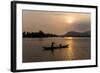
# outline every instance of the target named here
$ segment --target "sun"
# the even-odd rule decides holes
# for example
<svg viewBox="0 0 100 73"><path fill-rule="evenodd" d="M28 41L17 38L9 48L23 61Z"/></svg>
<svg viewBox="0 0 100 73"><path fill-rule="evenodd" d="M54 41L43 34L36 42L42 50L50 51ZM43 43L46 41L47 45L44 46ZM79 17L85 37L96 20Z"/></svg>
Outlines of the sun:
<svg viewBox="0 0 100 73"><path fill-rule="evenodd" d="M71 24L72 22L73 24L73 20L72 19L68 19L67 22Z"/></svg>
<svg viewBox="0 0 100 73"><path fill-rule="evenodd" d="M74 23L74 18L72 17L67 17L66 20L66 22L70 24Z"/></svg>

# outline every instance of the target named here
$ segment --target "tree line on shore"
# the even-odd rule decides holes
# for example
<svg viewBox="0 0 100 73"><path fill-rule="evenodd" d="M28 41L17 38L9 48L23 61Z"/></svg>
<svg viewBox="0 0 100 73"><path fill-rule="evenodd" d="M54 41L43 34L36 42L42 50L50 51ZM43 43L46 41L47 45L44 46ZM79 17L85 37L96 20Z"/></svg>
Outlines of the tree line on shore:
<svg viewBox="0 0 100 73"><path fill-rule="evenodd" d="M40 30L39 32L23 32L23 37L36 38L49 37L57 37L57 35L49 33L44 33L44 32Z"/></svg>
<svg viewBox="0 0 100 73"><path fill-rule="evenodd" d="M35 32L23 32L23 38L38 38L51 37L90 37L91 36L90 31L80 32L70 31L72 32L67 32L67 33L63 35L59 35L50 33L44 33L44 32L40 30L41 31Z"/></svg>

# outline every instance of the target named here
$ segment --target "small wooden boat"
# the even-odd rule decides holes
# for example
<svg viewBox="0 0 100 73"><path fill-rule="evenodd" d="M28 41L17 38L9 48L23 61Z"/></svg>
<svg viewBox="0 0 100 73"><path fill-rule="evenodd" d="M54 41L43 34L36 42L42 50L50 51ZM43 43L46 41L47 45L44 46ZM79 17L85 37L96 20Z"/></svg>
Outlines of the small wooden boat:
<svg viewBox="0 0 100 73"><path fill-rule="evenodd" d="M68 45L65 45L61 46L63 45L58 46L48 47L43 47L45 51L46 50L52 50L57 49L68 48L69 45L67 44Z"/></svg>

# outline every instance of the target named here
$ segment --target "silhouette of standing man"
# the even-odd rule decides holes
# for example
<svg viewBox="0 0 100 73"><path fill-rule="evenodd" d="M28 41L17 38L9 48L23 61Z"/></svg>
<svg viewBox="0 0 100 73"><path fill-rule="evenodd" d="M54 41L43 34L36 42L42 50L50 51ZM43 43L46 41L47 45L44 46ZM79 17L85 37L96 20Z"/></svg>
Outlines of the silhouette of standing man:
<svg viewBox="0 0 100 73"><path fill-rule="evenodd" d="M52 56L54 53L54 48L53 48L55 43L53 41L51 44L51 48Z"/></svg>

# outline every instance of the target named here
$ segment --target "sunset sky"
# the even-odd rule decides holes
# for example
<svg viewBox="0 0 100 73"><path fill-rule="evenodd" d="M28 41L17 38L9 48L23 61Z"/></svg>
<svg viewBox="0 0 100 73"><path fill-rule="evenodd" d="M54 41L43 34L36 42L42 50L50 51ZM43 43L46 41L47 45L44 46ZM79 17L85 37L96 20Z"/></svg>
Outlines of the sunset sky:
<svg viewBox="0 0 100 73"><path fill-rule="evenodd" d="M44 11L35 11L23 10L22 22L23 32L25 31L26 32L39 32L37 31L41 30L46 33L51 33L60 35L58 34L64 34L70 31L76 31L81 32L90 30L91 25L90 21L91 23L91 14L87 13L83 13L67 12L60 12Z"/></svg>

